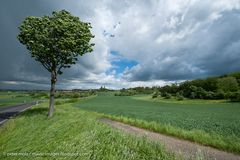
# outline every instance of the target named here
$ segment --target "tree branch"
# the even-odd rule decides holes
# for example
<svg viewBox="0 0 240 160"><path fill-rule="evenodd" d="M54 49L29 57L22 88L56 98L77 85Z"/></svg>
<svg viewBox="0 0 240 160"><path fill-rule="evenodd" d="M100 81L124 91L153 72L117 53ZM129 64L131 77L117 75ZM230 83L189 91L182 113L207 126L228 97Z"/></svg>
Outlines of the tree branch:
<svg viewBox="0 0 240 160"><path fill-rule="evenodd" d="M51 68L48 64L41 62L45 69L46 69L50 72L51 72Z"/></svg>

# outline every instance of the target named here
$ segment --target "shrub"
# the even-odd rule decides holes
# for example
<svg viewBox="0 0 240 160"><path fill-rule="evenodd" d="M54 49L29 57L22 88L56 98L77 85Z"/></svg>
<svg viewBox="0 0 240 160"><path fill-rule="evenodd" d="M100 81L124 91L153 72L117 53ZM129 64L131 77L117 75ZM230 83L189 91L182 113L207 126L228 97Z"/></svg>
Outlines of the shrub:
<svg viewBox="0 0 240 160"><path fill-rule="evenodd" d="M195 92L191 92L191 93L189 98L194 99L196 98L196 93Z"/></svg>
<svg viewBox="0 0 240 160"><path fill-rule="evenodd" d="M136 94L136 91L135 90L131 90L123 89L119 91L121 92L120 93L116 93L113 95L118 96L132 96Z"/></svg>
<svg viewBox="0 0 240 160"><path fill-rule="evenodd" d="M165 97L167 94L167 92L161 92L161 97Z"/></svg>
<svg viewBox="0 0 240 160"><path fill-rule="evenodd" d="M159 92L157 91L153 93L152 98L157 98L159 96Z"/></svg>
<svg viewBox="0 0 240 160"><path fill-rule="evenodd" d="M204 99L214 99L214 92L209 91L208 93L207 91Z"/></svg>
<svg viewBox="0 0 240 160"><path fill-rule="evenodd" d="M162 92L161 95L163 97L166 99L170 99L171 98L171 94L170 94L166 92Z"/></svg>
<svg viewBox="0 0 240 160"><path fill-rule="evenodd" d="M82 95L79 93L74 93L70 96L73 98L78 98Z"/></svg>
<svg viewBox="0 0 240 160"><path fill-rule="evenodd" d="M225 77L218 79L217 86L218 84L218 89L220 89L224 91L225 92L232 92L237 91L238 87L238 83L236 78L234 77Z"/></svg>
<svg viewBox="0 0 240 160"><path fill-rule="evenodd" d="M194 99L198 98L199 99L205 99L207 94L207 93L202 87L190 86L191 94L190 93L190 98Z"/></svg>
<svg viewBox="0 0 240 160"><path fill-rule="evenodd" d="M33 98L48 98L48 96L49 98L48 93L44 92L30 92L29 95Z"/></svg>
<svg viewBox="0 0 240 160"><path fill-rule="evenodd" d="M60 91L62 92L58 92L55 94L55 98L77 98L86 97L97 94L93 91L78 92L77 91L71 92L64 92Z"/></svg>
<svg viewBox="0 0 240 160"><path fill-rule="evenodd" d="M178 91L176 94L176 99L179 101L184 100L184 98Z"/></svg>
<svg viewBox="0 0 240 160"><path fill-rule="evenodd" d="M235 102L240 102L240 92L231 92L230 91L229 96L230 101Z"/></svg>
<svg viewBox="0 0 240 160"><path fill-rule="evenodd" d="M213 96L214 96L214 99L224 99L225 98L225 94L223 90L217 90L219 91L215 92Z"/></svg>

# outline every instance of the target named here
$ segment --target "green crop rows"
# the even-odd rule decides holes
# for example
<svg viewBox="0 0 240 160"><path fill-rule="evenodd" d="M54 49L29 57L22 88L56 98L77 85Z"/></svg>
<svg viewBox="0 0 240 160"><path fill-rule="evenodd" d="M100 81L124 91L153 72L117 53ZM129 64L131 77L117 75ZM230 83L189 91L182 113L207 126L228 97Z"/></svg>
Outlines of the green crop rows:
<svg viewBox="0 0 240 160"><path fill-rule="evenodd" d="M178 129L174 133L168 133L170 134L176 136L180 130L187 131L191 132L193 134L195 130L210 136L208 137L218 137L219 143L222 138L222 144L215 144L217 138L213 142L204 140L205 135L195 138L197 137L192 138L194 135L179 135L179 137L191 140L218 148L235 152L240 153L240 103L231 103L223 102L205 103L207 102L202 103L198 100L199 103L185 103L181 102L177 103L175 101L171 103L171 99L169 102L158 100L160 101L154 101L146 100L146 97L142 96L138 97L124 96L114 96L111 94L100 94L100 95L90 100L79 102L76 106L80 108L110 115L117 117L124 117L132 119L143 120L146 122L152 122L163 125L174 127ZM130 124L136 124L137 126L153 130L158 131L149 125L149 127L145 127L148 125L141 125L142 122L134 123L129 121ZM167 130L164 132L168 134Z"/></svg>

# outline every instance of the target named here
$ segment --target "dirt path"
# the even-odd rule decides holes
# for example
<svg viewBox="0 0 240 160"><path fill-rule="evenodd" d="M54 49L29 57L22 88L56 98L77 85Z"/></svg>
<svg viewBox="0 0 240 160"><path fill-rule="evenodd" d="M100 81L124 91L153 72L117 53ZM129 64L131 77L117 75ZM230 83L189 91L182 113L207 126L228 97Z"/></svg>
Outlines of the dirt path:
<svg viewBox="0 0 240 160"><path fill-rule="evenodd" d="M196 157L196 155L200 155L204 156L204 159L228 160L240 160L240 156L230 153L222 151L209 147L205 146L192 142L172 137L157 133L152 132L145 129L138 128L133 126L129 125L119 122L104 118L103 118L99 120L115 128L117 128L129 133L140 136L145 136L151 140L155 141L159 141L163 143L168 151L183 155L185 159L195 159L192 157Z"/></svg>

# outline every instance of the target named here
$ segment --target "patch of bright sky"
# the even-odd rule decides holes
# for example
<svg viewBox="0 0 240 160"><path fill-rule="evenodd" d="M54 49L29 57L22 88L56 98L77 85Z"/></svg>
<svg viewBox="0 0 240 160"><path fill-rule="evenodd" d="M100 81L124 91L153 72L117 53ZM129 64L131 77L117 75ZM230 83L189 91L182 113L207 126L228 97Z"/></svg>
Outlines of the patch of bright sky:
<svg viewBox="0 0 240 160"><path fill-rule="evenodd" d="M138 64L138 62L137 61L128 59L121 56L118 51L111 51L110 54L114 57L115 57L111 62L112 67L108 70L106 74L113 74L117 75L122 74L125 70L127 68L129 69Z"/></svg>

